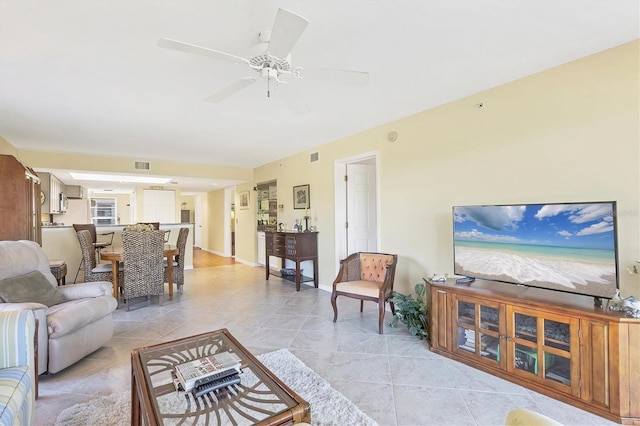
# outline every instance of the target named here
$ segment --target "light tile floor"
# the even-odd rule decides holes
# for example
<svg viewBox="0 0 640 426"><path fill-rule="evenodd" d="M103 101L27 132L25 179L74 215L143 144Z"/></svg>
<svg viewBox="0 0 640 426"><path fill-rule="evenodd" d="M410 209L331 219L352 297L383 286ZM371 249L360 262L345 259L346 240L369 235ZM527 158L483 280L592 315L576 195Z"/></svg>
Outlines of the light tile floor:
<svg viewBox="0 0 640 426"><path fill-rule="evenodd" d="M185 271L185 292L159 306L157 300L134 305L129 313L121 308L114 313L115 333L110 343L74 365L57 374L40 376L40 397L36 403L36 425L51 425L64 408L104 395L130 390L130 350L135 348L225 327L256 355L282 348L287 348L381 425L502 425L507 414L512 408L526 408L545 414L566 425L606 425L615 424L604 419L430 352L425 342L409 335L405 328L385 328L385 335L377 334L377 308L375 304L365 304L365 314L359 313L359 301L346 298L338 298L339 317L337 323L332 323L333 313L328 292L304 285L298 293L293 284L274 277L265 282L263 269L236 264Z"/></svg>

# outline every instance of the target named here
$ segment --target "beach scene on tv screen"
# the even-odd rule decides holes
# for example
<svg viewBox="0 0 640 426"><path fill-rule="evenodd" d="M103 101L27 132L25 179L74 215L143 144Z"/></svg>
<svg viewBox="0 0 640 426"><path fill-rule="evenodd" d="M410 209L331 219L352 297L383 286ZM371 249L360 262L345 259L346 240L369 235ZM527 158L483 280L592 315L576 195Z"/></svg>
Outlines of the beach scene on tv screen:
<svg viewBox="0 0 640 426"><path fill-rule="evenodd" d="M614 203L585 203L581 204L543 204L531 205L454 207L454 274L532 286L609 298L613 296L617 287Z"/></svg>

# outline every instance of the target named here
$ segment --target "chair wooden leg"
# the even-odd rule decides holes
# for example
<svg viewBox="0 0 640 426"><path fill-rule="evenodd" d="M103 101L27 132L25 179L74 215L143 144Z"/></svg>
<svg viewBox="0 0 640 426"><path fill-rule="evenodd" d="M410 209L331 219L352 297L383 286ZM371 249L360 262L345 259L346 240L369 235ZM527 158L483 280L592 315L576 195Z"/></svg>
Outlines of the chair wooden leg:
<svg viewBox="0 0 640 426"><path fill-rule="evenodd" d="M337 294L332 294L331 299L331 303L333 308L334 314L333 322L336 322L338 314L337 306L336 302L337 296Z"/></svg>
<svg viewBox="0 0 640 426"><path fill-rule="evenodd" d="M361 300L360 303L360 311L362 314L363 310L364 300Z"/></svg>
<svg viewBox="0 0 640 426"><path fill-rule="evenodd" d="M394 316L395 316L396 312L395 311L395 306L393 302L389 302L390 304L391 311Z"/></svg>
<svg viewBox="0 0 640 426"><path fill-rule="evenodd" d="M379 301L378 306L379 304L379 334L383 334L383 325L385 313L385 302L383 301Z"/></svg>

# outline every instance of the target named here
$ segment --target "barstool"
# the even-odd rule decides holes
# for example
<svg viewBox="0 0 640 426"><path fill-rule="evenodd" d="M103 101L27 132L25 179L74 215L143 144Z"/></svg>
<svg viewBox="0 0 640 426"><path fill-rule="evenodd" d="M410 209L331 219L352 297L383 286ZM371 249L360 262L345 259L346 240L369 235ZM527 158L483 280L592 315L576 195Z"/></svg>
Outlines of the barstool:
<svg viewBox="0 0 640 426"><path fill-rule="evenodd" d="M110 241L97 242L97 235L96 228L95 224L73 224L73 227L76 233L82 230L86 230L90 233L95 251L96 258L98 264L100 259L100 250L111 245L114 237L115 232L102 233L98 235L105 236L111 236ZM81 261L77 271L74 279L74 283L76 282L80 271L84 263L84 258L81 258Z"/></svg>

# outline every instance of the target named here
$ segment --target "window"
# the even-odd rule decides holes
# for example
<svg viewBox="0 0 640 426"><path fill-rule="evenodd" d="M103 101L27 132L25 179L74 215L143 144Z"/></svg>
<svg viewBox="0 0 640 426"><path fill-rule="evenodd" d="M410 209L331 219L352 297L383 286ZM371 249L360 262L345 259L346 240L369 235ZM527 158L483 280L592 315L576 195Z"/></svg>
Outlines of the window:
<svg viewBox="0 0 640 426"><path fill-rule="evenodd" d="M90 206L91 222L96 225L112 225L117 223L116 200L115 198L90 198Z"/></svg>

